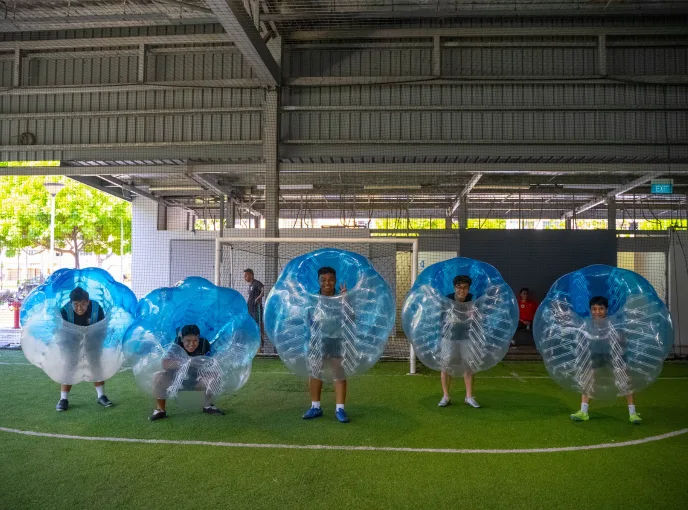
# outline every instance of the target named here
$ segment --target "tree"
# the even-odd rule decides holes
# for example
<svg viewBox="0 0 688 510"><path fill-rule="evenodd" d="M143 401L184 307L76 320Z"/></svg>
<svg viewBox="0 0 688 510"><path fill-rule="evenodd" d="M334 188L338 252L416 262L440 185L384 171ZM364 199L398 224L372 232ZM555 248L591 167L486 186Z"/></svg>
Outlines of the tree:
<svg viewBox="0 0 688 510"><path fill-rule="evenodd" d="M67 178L62 177L53 179L63 182L65 186L56 197L55 236L55 252L72 254L75 261L75 267L79 268L79 251L102 255L120 253L121 227L124 232L124 253L130 252L131 222L131 209L129 203ZM5 248L8 256L12 256L19 250L30 247L41 247L48 250L50 243L50 218L51 198L43 184L45 177L26 177L8 176L0 178L0 247Z"/></svg>

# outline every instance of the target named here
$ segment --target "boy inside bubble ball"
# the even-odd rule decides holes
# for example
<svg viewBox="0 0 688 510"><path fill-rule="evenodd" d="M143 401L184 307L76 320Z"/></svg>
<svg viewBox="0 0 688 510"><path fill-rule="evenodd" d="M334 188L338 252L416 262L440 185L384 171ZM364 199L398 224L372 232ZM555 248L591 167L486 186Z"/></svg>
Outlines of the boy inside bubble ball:
<svg viewBox="0 0 688 510"><path fill-rule="evenodd" d="M467 309L459 311L452 309L445 315L442 327L441 353L442 363L446 365L464 365L468 355L468 332L467 315L473 312L469 307L462 307ZM446 297L459 303L470 303L473 299L473 295L469 292L472 280L468 275L458 275L453 279L454 293L448 294ZM472 394L474 376L467 366L463 374L466 391L464 403L474 408L481 407ZM441 381L443 396L437 406L445 407L451 404L450 391L452 378L448 370L441 370Z"/></svg>
<svg viewBox="0 0 688 510"><path fill-rule="evenodd" d="M162 361L163 370L156 373L154 377L153 386L156 397L156 408L149 418L151 422L167 417L166 408L166 396L169 387L178 382L177 380L180 375L180 370L190 357L203 356L210 353L211 347L207 339L201 337L199 327L193 323L182 327L179 334L175 340L175 345L183 348L170 351ZM207 414L224 415L225 413L211 402L211 395L206 391L211 382L200 377L197 368L189 365L180 389L186 391L204 391L204 406L202 411ZM181 358L179 353L183 353Z"/></svg>
<svg viewBox="0 0 688 510"><path fill-rule="evenodd" d="M98 302L91 300L87 291L82 288L77 286L70 293L70 302L61 308L60 312L63 320L78 326L89 326L105 319L105 315L103 309ZM59 412L67 411L69 406L68 397L72 385L61 384L60 393L60 398L55 408ZM111 407L113 404L104 393L104 381L93 382L97 393L97 403L104 407ZM95 367L99 363L98 358L99 352L92 352L87 349L86 355L91 365ZM78 362L77 358L79 354L78 348L70 351L72 357L71 361L74 365Z"/></svg>
<svg viewBox="0 0 688 510"><path fill-rule="evenodd" d="M312 374L309 378L309 389L311 400L311 408L303 415L303 419L313 419L324 415L320 404L323 383L321 374L324 368L331 370L333 374L336 404L335 411L335 418L342 423L348 423L349 419L344 409L346 397L347 383L342 365L343 357L343 344L342 333L344 313L342 309L349 306L344 298L347 291L345 283L340 284L339 290L342 300L331 300L326 298L336 297L336 272L334 268L326 266L318 269L319 295L324 297L312 311L309 318L311 333L308 356Z"/></svg>
<svg viewBox="0 0 688 510"><path fill-rule="evenodd" d="M602 296L596 296L591 299L589 303L591 318L594 324L606 321L608 310L608 299ZM592 353L591 357L593 377L596 369L599 369L607 365L613 364L612 355L613 357L614 346L610 345L609 351L602 353ZM581 406L580 410L570 415L571 420L578 422L583 421L589 421L589 416L588 411L590 398L588 394L583 393L581 399ZM632 392L625 395L628 407L629 415L629 422L633 424L640 424L642 421L641 417L637 414L634 402L634 396ZM625 373L625 364L621 356L616 356L617 360L617 364L621 364L620 371ZM609 338L610 343L619 341Z"/></svg>

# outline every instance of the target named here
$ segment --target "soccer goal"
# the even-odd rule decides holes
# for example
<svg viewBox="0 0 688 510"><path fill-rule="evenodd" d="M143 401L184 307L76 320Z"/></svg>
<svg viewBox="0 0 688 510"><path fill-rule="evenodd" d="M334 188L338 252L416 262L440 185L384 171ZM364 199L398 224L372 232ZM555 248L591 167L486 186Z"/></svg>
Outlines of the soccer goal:
<svg viewBox="0 0 688 510"><path fill-rule="evenodd" d="M417 275L418 261L418 238L380 237L284 237L276 238L254 237L224 237L216 239L215 249L214 280L215 284L234 288L246 297L250 286L244 277L244 269L253 269L255 278L264 284L265 299L286 264L295 257L323 248L334 248L350 251L365 256L389 284L396 299L396 316L395 327L390 337L383 354L383 359L409 359L409 373L416 373L416 362L413 348L404 335L401 325L401 311L404 300ZM263 354L276 354L274 348L264 336L263 343Z"/></svg>

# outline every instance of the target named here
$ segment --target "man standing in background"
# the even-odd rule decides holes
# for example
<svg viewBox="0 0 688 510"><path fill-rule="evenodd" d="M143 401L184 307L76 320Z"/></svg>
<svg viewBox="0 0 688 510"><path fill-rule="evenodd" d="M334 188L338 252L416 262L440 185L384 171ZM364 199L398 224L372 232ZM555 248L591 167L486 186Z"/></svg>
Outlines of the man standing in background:
<svg viewBox="0 0 688 510"><path fill-rule="evenodd" d="M249 268L244 270L244 279L249 285L247 301L248 312L255 320L259 327L261 335L261 341L260 352L263 352L263 319L262 321L263 307L262 301L264 294L264 284L255 278L253 269Z"/></svg>

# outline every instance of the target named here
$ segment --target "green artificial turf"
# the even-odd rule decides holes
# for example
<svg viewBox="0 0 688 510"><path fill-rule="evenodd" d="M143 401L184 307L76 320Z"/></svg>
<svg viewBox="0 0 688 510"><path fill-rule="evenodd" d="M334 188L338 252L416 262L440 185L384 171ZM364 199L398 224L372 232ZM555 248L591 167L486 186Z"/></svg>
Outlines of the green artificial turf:
<svg viewBox="0 0 688 510"><path fill-rule="evenodd" d="M637 508L684 508L688 495L688 434L645 444L606 449L550 453L464 454L370 451L304 450L159 444L114 443L25 436L0 431L0 508L178 508L349 508L509 508L608 508L632 505ZM457 380L454 405L441 409L436 406L441 394L438 374L421 369L419 375L407 377L408 363L380 363L364 376L350 380L347 409L352 423L336 423L331 386L323 394L324 417L307 422L299 418L309 405L306 382L290 374L278 360L256 360L250 380L235 396L224 396L215 403L227 412L227 416L210 416L169 403L167 420L148 422L153 401L136 387L131 371L120 372L106 384L106 393L116 404L107 410L96 405L92 384L79 384L71 391L69 412L57 414L58 387L38 368L28 365L20 352L0 351L0 427L71 435L273 444L382 446L420 448L511 449L589 445L640 439L688 427L688 364L667 364L659 381L636 397L638 409L645 421L641 426L629 425L624 400L591 403L591 421L572 424L567 415L578 407L579 396L563 391L549 379L541 363L507 362L476 376L475 393L483 408L473 409L463 405L462 383Z"/></svg>

